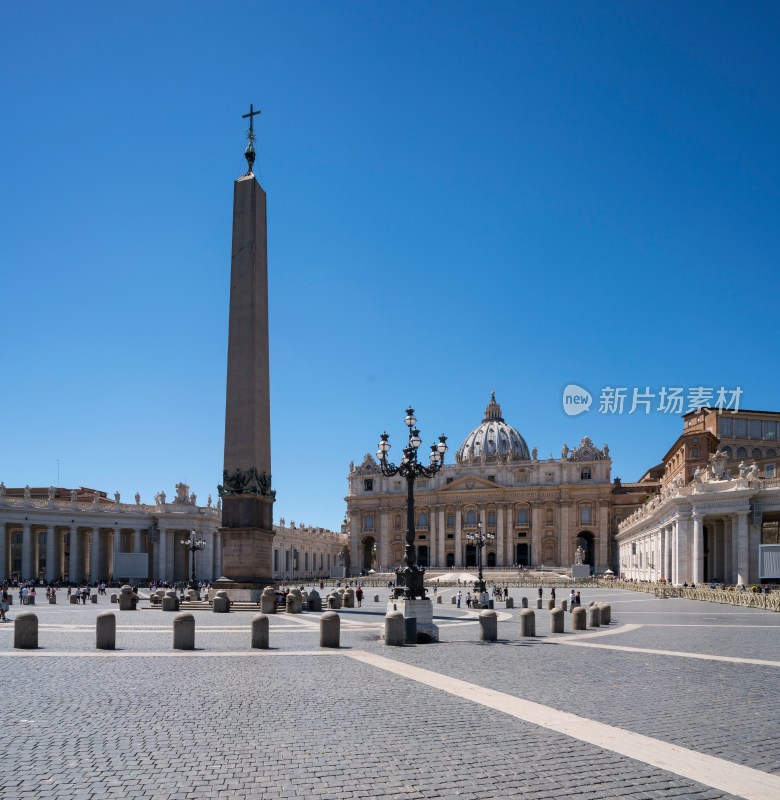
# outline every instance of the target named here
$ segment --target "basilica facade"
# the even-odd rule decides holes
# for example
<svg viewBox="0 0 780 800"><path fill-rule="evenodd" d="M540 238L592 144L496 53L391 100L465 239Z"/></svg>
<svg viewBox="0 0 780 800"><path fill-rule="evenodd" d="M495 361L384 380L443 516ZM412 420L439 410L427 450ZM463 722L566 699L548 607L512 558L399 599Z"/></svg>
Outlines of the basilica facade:
<svg viewBox="0 0 780 800"><path fill-rule="evenodd" d="M482 554L484 566L506 568L528 566L565 568L574 563L577 547L582 547L585 562L596 572L603 572L618 559L612 543L618 521L634 511L658 485L649 478L638 484L613 483L608 446L598 448L587 436L576 446L563 445L560 458L539 459L536 447L531 452L519 431L506 422L493 393L480 423L467 435L455 453L454 463L445 465L432 479L417 479L415 486L415 525L418 564L436 569L471 568L477 564L476 545L471 540L480 528L489 537ZM399 476L384 477L371 453L358 465L352 464L348 478L347 522L350 539L352 572L392 571L403 561L406 523L406 481Z"/></svg>

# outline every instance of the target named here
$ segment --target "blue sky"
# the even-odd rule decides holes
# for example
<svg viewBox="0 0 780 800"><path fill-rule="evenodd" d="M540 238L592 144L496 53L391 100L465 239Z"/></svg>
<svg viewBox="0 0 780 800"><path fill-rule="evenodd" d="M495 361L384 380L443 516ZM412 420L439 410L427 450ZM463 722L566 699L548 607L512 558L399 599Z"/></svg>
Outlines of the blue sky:
<svg viewBox="0 0 780 800"><path fill-rule="evenodd" d="M508 420L544 458L587 435L612 450L614 475L630 481L659 460L680 430L679 416L661 413L599 414L598 394L603 387L743 387L742 407L780 410L775 370L780 116L778 36L780 8L776 3L408 3L5 3L0 11L3 179L0 194L0 334L3 347L0 477L8 486L56 484L83 485L145 499L185 479L202 500L221 481L233 181L243 173L244 120L250 101L259 109L256 173L268 194L273 470L278 517L336 528L343 517L348 463L373 450L384 428L397 446L403 438L404 408L414 405L425 442L445 431L454 449L479 422L493 388ZM561 392L571 382L596 396L589 413L564 415Z"/></svg>

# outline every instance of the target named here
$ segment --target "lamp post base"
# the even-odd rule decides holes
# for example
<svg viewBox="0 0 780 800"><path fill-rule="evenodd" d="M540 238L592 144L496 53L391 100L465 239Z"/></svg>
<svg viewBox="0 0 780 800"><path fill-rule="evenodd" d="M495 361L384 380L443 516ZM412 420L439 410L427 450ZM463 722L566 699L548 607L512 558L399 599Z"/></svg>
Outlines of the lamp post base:
<svg viewBox="0 0 780 800"><path fill-rule="evenodd" d="M404 598L408 599L419 598L424 599L426 596L426 591L424 587L424 577L425 569L415 565L412 567L404 567L396 570L396 580L394 594L394 598Z"/></svg>

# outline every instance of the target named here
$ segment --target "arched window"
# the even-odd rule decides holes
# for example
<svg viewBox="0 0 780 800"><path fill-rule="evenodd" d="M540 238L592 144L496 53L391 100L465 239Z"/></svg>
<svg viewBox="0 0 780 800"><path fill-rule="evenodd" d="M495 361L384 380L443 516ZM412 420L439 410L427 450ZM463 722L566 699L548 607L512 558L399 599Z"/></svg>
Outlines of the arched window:
<svg viewBox="0 0 780 800"><path fill-rule="evenodd" d="M546 511L546 523L552 523L553 521L553 511L551 508L547 508Z"/></svg>
<svg viewBox="0 0 780 800"><path fill-rule="evenodd" d="M476 525L477 520L476 519L476 510L471 509L466 512L466 525Z"/></svg>
<svg viewBox="0 0 780 800"><path fill-rule="evenodd" d="M417 527L422 528L428 528L428 514L425 510L418 513L417 522Z"/></svg>
<svg viewBox="0 0 780 800"><path fill-rule="evenodd" d="M762 455L762 450L759 448L753 448L751 452L751 456L755 458L761 458L763 454Z"/></svg>
<svg viewBox="0 0 780 800"><path fill-rule="evenodd" d="M517 524L528 524L528 512L526 508L519 508L517 511Z"/></svg>
<svg viewBox="0 0 780 800"><path fill-rule="evenodd" d="M581 524L590 524L591 520L591 508L588 504L581 507L580 520Z"/></svg>
<svg viewBox="0 0 780 800"><path fill-rule="evenodd" d="M487 517L488 515L488 525L491 526L495 526L496 524L496 512L494 511L489 511Z"/></svg>
<svg viewBox="0 0 780 800"><path fill-rule="evenodd" d="M591 480L592 475L590 467L585 467L581 469L580 480Z"/></svg>
<svg viewBox="0 0 780 800"><path fill-rule="evenodd" d="M731 446L726 446L722 448L723 452L724 452L729 460L733 457L733 452Z"/></svg>
<svg viewBox="0 0 780 800"><path fill-rule="evenodd" d="M736 452L736 458L746 458L747 456L747 448L743 447L739 447Z"/></svg>
<svg viewBox="0 0 780 800"><path fill-rule="evenodd" d="M372 513L366 513L363 518L363 530L370 531L374 529L374 517Z"/></svg>
<svg viewBox="0 0 780 800"><path fill-rule="evenodd" d="M775 448L769 448L765 454L769 457L774 457L778 454Z"/></svg>

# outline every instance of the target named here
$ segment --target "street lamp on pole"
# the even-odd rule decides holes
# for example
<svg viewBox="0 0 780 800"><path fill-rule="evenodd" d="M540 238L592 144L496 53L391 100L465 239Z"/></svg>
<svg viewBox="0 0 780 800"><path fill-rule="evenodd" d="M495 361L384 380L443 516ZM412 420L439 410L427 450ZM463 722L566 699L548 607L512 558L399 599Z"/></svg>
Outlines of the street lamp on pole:
<svg viewBox="0 0 780 800"><path fill-rule="evenodd" d="M481 596L486 590L486 586L483 578L482 559L482 549L486 543L493 541L495 538L494 534L490 533L483 534L482 522L478 522L478 529L476 533L472 532L467 533L467 540L471 542L476 546L476 550L478 571L478 581L475 585L475 589Z"/></svg>
<svg viewBox="0 0 780 800"><path fill-rule="evenodd" d="M193 530L187 540L181 540L181 544L185 549L191 553L191 578L189 584L189 588L197 590L197 585L195 573L195 553L200 550L204 550L206 546L206 543L204 539L196 539L196 532Z"/></svg>
<svg viewBox="0 0 780 800"><path fill-rule="evenodd" d="M425 598L425 591L423 583L425 570L416 563L414 508L414 482L419 476L432 477L442 468L447 449L446 436L440 435L438 444L430 445L429 466L417 462L418 450L422 443L413 408L409 407L406 411L405 424L409 427L408 444L403 450L403 456L398 466L388 461L388 452L391 447L388 433L381 434L376 455L378 459L381 473L386 476L402 475L407 480L407 524L405 538L404 566L399 566L396 570L396 587L394 593L395 598L404 597L408 599Z"/></svg>

